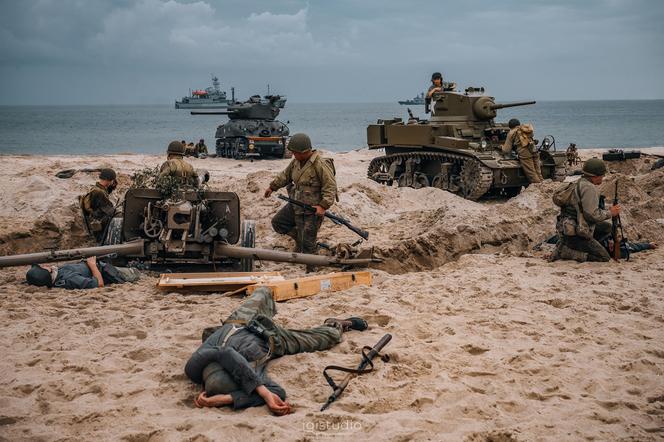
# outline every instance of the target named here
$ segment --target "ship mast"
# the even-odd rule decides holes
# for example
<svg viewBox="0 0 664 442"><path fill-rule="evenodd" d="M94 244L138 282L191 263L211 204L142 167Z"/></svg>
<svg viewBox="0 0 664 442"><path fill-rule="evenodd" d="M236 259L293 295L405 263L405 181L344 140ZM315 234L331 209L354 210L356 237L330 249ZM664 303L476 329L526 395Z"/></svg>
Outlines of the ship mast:
<svg viewBox="0 0 664 442"><path fill-rule="evenodd" d="M214 90L218 93L220 93L220 84L218 79L214 74L210 74L212 75L212 82Z"/></svg>

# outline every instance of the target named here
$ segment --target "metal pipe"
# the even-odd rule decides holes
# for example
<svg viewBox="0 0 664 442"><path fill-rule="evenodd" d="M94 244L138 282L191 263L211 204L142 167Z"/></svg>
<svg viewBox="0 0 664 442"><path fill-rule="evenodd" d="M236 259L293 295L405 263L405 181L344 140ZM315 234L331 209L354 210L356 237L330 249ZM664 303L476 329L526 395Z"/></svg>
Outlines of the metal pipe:
<svg viewBox="0 0 664 442"><path fill-rule="evenodd" d="M99 256L114 253L120 256L144 256L144 240L138 240L121 244L106 246L100 246L84 248L53 251L16 255L4 256L0 257L0 268L5 267L44 263L51 262L76 260L94 256Z"/></svg>
<svg viewBox="0 0 664 442"><path fill-rule="evenodd" d="M326 256L292 252L284 252L280 251L263 249L242 247L227 245L217 245L215 248L215 255L236 258L253 259L269 261L294 263L318 266L343 265L366 265L373 262L381 262L381 260L374 258L344 259Z"/></svg>

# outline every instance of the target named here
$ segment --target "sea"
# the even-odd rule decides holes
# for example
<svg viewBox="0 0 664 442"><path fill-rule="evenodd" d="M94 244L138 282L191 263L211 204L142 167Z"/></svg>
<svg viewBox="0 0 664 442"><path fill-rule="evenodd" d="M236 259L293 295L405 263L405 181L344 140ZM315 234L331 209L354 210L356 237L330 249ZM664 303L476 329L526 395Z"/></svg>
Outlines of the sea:
<svg viewBox="0 0 664 442"><path fill-rule="evenodd" d="M68 155L122 153L163 153L171 140L197 141L203 138L210 149L214 146L215 127L228 120L226 116L194 116L187 110L175 110L172 105L124 105L100 106L0 106L0 154L63 154ZM533 105L499 110L497 121L507 121L513 117L534 124L537 138L542 139L546 134L554 137L557 149L564 149L572 142L580 148L630 148L664 146L664 100L616 101L543 101ZM291 133L304 132L309 134L314 144L321 149L340 152L366 147L366 127L378 119L401 117L406 121L408 107L420 118L425 118L423 106L404 106L394 103L288 103L277 118L289 126Z"/></svg>

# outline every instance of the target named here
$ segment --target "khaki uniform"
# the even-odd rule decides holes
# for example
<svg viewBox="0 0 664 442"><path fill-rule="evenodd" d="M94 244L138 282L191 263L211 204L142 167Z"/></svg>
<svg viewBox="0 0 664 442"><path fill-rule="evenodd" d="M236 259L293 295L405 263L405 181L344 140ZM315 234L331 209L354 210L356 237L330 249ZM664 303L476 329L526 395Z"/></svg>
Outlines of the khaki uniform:
<svg viewBox="0 0 664 442"><path fill-rule="evenodd" d="M205 154L203 155L208 155L208 151L207 146L203 143L197 143L195 146L195 151L194 155L197 157L200 155Z"/></svg>
<svg viewBox="0 0 664 442"><path fill-rule="evenodd" d="M539 183L543 181L539 156L532 140L533 129L531 125L527 124L518 126L510 130L502 147L503 154L508 155L516 148L516 152L518 156L520 164L524 172L530 183Z"/></svg>
<svg viewBox="0 0 664 442"><path fill-rule="evenodd" d="M160 169L159 177L172 176L180 179L181 183L184 185L189 185L194 187L198 187L198 176L192 165L180 157L170 157L167 161L163 163Z"/></svg>
<svg viewBox="0 0 664 442"><path fill-rule="evenodd" d="M303 165L295 158L270 184L270 188L275 191L287 185L289 197L312 206L318 205L327 210L333 205L337 198L337 186L332 166L315 150L311 156ZM306 253L316 253L316 239L318 230L322 222L322 217L306 212L302 208L287 204L272 218L272 226L277 233L290 235L296 242L296 251Z"/></svg>
<svg viewBox="0 0 664 442"><path fill-rule="evenodd" d="M611 218L610 211L599 208L599 200L600 194L596 186L585 177L581 177L577 185L578 190L577 194L580 198L580 203L583 210L583 216L594 238L586 238L575 235L569 235L565 228L565 223L576 224L578 207L576 195L570 204L561 208L561 213L558 218L557 229L560 236L560 240L556 251L560 254L560 258L581 261L595 261L606 262L610 260L610 255L601 243L611 232L611 223L606 221Z"/></svg>
<svg viewBox="0 0 664 442"><path fill-rule="evenodd" d="M115 212L115 208L113 204L110 200L108 191L101 184L97 183L90 190L90 191L81 198L81 206L89 228L98 243L101 243L107 227Z"/></svg>

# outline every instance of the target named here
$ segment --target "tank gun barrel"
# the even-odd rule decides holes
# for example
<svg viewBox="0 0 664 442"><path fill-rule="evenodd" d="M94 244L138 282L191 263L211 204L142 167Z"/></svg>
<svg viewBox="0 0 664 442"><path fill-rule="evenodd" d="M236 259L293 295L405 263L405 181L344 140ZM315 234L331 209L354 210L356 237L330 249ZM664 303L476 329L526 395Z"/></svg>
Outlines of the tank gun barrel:
<svg viewBox="0 0 664 442"><path fill-rule="evenodd" d="M84 259L88 257L115 254L119 256L131 255L132 256L142 256L144 253L144 240L138 240L136 241L114 245L63 250L4 256L0 257L0 268L5 267L65 261Z"/></svg>
<svg viewBox="0 0 664 442"><path fill-rule="evenodd" d="M490 108L494 110L513 107L529 105L536 104L536 101L520 101L522 102L502 103L498 103L491 105L490 104Z"/></svg>

